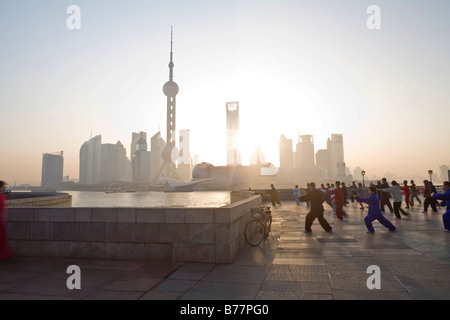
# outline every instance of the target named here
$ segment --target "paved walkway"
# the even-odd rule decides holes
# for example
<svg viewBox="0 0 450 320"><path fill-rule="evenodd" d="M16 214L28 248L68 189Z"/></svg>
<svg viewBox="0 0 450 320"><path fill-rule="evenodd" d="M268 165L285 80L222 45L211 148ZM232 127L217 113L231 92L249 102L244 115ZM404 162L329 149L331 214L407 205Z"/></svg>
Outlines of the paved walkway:
<svg viewBox="0 0 450 320"><path fill-rule="evenodd" d="M315 220L312 234L303 234L304 220L308 210L303 206L296 206L294 202L284 202L282 206L273 209L273 228L271 237L258 247L247 247L232 264L184 263L66 259L16 257L8 261L0 261L0 299L84 299L205 300L278 300L301 299L319 300L342 299L399 299L450 299L450 233L444 232L442 220L443 208L437 213L423 214L421 208L411 209L408 217L397 221L392 213L385 215L398 227L398 232L390 232L375 221L375 234L367 234L362 220L368 210L360 210L356 202L345 208L348 214L344 222L337 221L327 205L325 216L333 228L333 232L326 234ZM65 284L70 275L65 272L69 265L78 265L81 269L81 290L69 290ZM380 266L381 289L368 290L367 285L367 268L372 265Z"/></svg>

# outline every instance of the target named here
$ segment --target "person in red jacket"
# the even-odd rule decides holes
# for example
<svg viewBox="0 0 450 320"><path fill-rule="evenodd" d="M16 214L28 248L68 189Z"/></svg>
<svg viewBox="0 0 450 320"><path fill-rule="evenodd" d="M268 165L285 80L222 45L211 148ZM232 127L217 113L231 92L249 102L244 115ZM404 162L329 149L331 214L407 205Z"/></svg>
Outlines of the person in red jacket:
<svg viewBox="0 0 450 320"><path fill-rule="evenodd" d="M12 257L14 254L9 244L7 236L7 231L6 224L3 218L4 210L6 206L6 197L4 193L6 184L2 181L0 181L0 259L6 259Z"/></svg>
<svg viewBox="0 0 450 320"><path fill-rule="evenodd" d="M334 199L336 210L336 214L337 218L339 221L343 221L343 217L345 214L344 210L343 212L344 200L344 196L342 188L339 186L341 185L340 181L336 181L336 188L333 190L327 190L327 191L330 195L333 194L335 195Z"/></svg>
<svg viewBox="0 0 450 320"><path fill-rule="evenodd" d="M402 189L405 198L406 208L409 209L411 205L412 208L411 200L410 202L410 196L411 194L410 189L408 185L408 181L406 180L404 180L403 183L403 187L400 188Z"/></svg>

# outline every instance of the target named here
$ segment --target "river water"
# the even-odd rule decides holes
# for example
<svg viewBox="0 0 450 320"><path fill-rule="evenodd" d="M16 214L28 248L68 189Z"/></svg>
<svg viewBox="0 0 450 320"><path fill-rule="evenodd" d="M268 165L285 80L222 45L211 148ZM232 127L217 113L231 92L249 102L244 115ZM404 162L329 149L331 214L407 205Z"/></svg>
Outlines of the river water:
<svg viewBox="0 0 450 320"><path fill-rule="evenodd" d="M72 195L72 207L216 207L230 204L230 191L207 191L185 192L124 192L110 193L100 192L78 191L62 191Z"/></svg>

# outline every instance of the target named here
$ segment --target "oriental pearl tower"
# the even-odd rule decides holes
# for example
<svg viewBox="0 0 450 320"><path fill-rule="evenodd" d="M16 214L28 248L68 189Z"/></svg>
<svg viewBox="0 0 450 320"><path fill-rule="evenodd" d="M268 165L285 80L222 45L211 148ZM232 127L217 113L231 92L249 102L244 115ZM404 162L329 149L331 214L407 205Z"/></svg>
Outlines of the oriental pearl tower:
<svg viewBox="0 0 450 320"><path fill-rule="evenodd" d="M171 28L171 46L169 68L169 81L165 83L163 87L163 91L167 98L167 126L166 145L162 152L162 157L164 161L163 167L161 169L161 173L166 166L166 177L171 178L177 179L178 175L176 165L172 159L178 159L178 150L175 146L176 113L176 96L179 91L179 86L173 80L173 70L174 66L173 59L173 28Z"/></svg>

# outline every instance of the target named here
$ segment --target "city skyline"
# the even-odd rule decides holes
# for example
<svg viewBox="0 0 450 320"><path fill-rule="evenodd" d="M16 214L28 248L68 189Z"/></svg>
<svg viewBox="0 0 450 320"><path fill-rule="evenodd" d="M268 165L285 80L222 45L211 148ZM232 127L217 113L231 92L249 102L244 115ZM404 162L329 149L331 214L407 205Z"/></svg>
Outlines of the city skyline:
<svg viewBox="0 0 450 320"><path fill-rule="evenodd" d="M326 138L337 132L345 136L345 159L348 168L362 167L370 176L392 172L407 179L413 174L427 178L427 171L449 163L450 152L443 143L450 134L446 113L450 99L448 91L450 46L446 40L450 25L447 20L450 4L444 1L413 1L406 4L400 1L349 1L342 5L327 1L276 2L231 1L224 4L201 1L176 1L170 4L145 1L76 1L81 10L81 30L69 30L66 25L68 1L26 2L3 1L0 5L0 39L5 45L0 62L0 104L3 128L0 150L0 178L11 184L40 183L43 153L64 150L64 176L79 177L79 147L92 135L102 135L104 141L114 143L120 139L130 157L131 132L165 133L166 103L161 87L167 80L168 41L170 26L174 26L174 59L176 63L176 80L181 89L177 97L177 129L190 129L191 154L215 165L226 165L226 121L222 108L227 101L239 101L242 161L246 165L251 153L259 144L267 161L279 165L279 139L281 135L294 140L300 135L314 135L315 151L326 148ZM381 8L381 30L368 30L366 22L370 15L366 10L373 3Z"/></svg>

